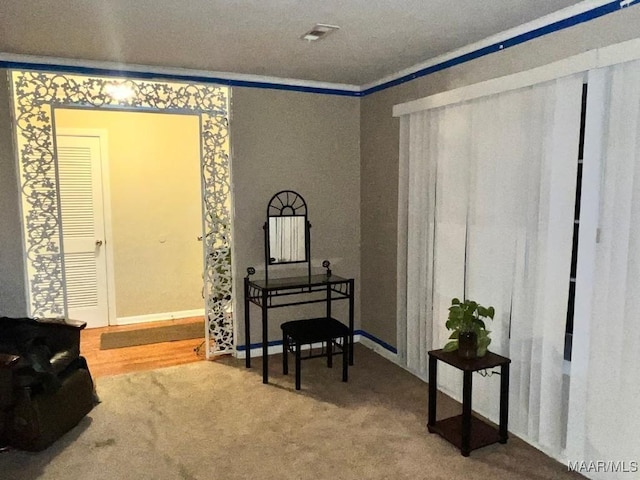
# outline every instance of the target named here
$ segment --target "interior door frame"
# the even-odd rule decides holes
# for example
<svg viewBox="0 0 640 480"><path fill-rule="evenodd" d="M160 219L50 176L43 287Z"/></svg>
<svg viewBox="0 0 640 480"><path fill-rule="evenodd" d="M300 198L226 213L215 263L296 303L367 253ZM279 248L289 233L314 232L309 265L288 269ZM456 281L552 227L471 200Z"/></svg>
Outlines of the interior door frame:
<svg viewBox="0 0 640 480"><path fill-rule="evenodd" d="M115 274L113 264L114 254L113 243L110 179L109 172L108 141L108 133L107 129L89 128L57 128L55 121L55 112L58 108L54 108L52 117L52 121L54 132L54 142L57 142L57 136L67 136L98 137L100 141L101 175L103 204L104 242L103 246L105 255L106 268L107 274L107 295L108 325L117 325L116 315L115 282ZM64 243L64 232L62 232L62 239Z"/></svg>

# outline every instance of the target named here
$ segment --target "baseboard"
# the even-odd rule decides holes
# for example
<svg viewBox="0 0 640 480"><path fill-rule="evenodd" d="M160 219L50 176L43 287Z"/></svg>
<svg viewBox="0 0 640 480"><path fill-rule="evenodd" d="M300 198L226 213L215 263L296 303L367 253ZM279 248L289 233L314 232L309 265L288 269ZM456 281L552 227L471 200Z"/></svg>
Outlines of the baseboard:
<svg viewBox="0 0 640 480"><path fill-rule="evenodd" d="M204 309L197 309L193 310L189 310L170 312L156 313L136 316L118 317L116 320L116 325L124 325L150 322L166 320L172 320L193 317L204 317L205 313Z"/></svg>
<svg viewBox="0 0 640 480"><path fill-rule="evenodd" d="M268 347L268 355L281 354L283 350L282 340L270 341ZM262 356L262 347L261 343L254 343L250 345L250 354L251 358L257 358ZM239 345L236 350L236 357L241 359L246 358L246 350L244 345ZM310 346L308 345L302 345L302 351L308 350L311 348L320 348L322 344L318 343ZM360 335L354 335L354 343L360 342Z"/></svg>
<svg viewBox="0 0 640 480"><path fill-rule="evenodd" d="M394 363L398 364L398 359L397 350L393 347L385 342L372 335L367 332L361 331L359 343L368 348L372 350L384 358Z"/></svg>
<svg viewBox="0 0 640 480"><path fill-rule="evenodd" d="M357 330L354 335L354 343L359 343L368 348L374 351L385 358L397 364L397 350L392 346L363 330ZM268 355L281 354L283 350L282 340L270 341L268 347ZM250 346L250 354L251 358L262 356L262 347L261 343L252 343ZM236 357L241 359L246 358L246 349L244 345L239 345L236 349ZM320 344L314 344L312 348L319 348ZM310 346L306 345L302 350L308 350Z"/></svg>

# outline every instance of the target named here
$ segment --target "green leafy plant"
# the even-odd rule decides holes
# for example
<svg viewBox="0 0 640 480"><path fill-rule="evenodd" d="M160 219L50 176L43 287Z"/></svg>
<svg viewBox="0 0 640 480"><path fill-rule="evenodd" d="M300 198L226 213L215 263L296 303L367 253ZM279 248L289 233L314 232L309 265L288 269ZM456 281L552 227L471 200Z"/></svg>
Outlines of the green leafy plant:
<svg viewBox="0 0 640 480"><path fill-rule="evenodd" d="M491 332L486 329L485 319L489 319L493 320L495 312L494 306L484 307L476 302L469 300L462 302L457 298L453 298L449 310L448 319L446 323L446 328L452 332L449 338L449 342L444 346L443 350L449 352L454 351L458 349L458 340L461 333L475 332L477 339L477 352L478 356L483 356L486 352L491 340L489 336Z"/></svg>

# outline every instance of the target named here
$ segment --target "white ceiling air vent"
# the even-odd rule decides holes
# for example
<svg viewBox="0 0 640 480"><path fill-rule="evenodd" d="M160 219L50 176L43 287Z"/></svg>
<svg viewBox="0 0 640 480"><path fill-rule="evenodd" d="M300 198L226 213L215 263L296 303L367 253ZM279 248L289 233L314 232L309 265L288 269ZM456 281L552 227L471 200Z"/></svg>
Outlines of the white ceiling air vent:
<svg viewBox="0 0 640 480"><path fill-rule="evenodd" d="M301 39L309 41L316 41L323 38L332 32L341 28L339 26L323 24L316 24L312 29L300 37Z"/></svg>

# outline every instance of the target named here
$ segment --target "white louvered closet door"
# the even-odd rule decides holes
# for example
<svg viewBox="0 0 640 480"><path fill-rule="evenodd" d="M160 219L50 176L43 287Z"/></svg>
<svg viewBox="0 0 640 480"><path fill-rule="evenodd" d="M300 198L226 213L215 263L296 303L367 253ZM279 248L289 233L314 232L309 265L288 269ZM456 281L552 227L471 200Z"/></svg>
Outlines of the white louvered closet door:
<svg viewBox="0 0 640 480"><path fill-rule="evenodd" d="M108 326L107 268L104 242L105 238L100 137L90 136L57 135L57 149L64 255L64 266L67 306L69 318L87 322L88 327Z"/></svg>

